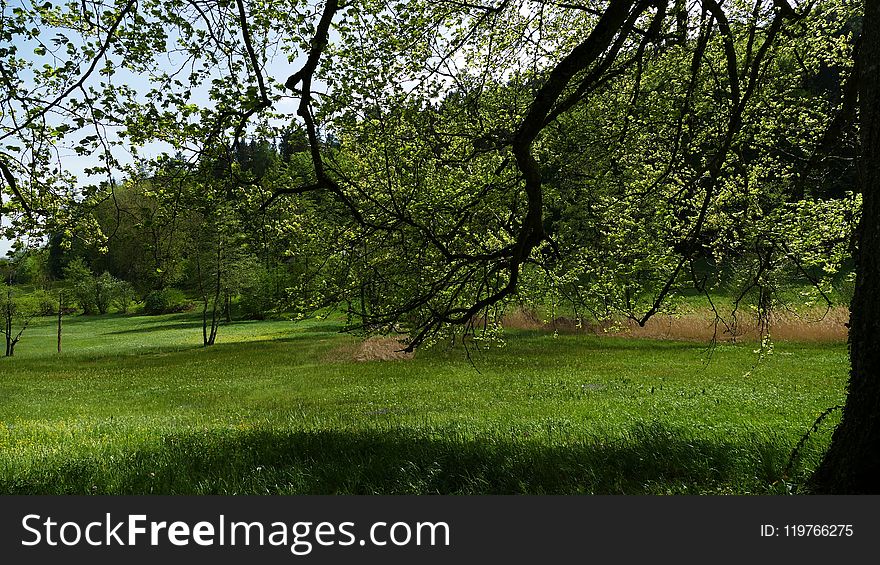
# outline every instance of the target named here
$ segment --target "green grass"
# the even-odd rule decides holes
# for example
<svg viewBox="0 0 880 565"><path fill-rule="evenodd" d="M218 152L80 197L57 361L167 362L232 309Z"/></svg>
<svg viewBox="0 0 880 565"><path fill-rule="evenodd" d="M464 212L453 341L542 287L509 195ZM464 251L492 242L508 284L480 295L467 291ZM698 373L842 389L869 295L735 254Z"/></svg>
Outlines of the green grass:
<svg viewBox="0 0 880 565"><path fill-rule="evenodd" d="M773 355L756 365L755 345L717 345L710 357L702 344L521 332L509 336L504 346L471 352L470 361L462 350L438 346L407 361L354 363L336 350L354 338L338 335L336 322L250 322L221 327L217 346L202 349L199 319L191 315L151 317L82 317L66 320L64 354L56 355L53 320L40 320L27 330L13 358L0 359L0 493L221 493L783 493L793 491L816 464L829 439L830 422L810 438L790 478L782 476L792 448L822 410L843 400L848 363L845 346L777 343Z"/></svg>

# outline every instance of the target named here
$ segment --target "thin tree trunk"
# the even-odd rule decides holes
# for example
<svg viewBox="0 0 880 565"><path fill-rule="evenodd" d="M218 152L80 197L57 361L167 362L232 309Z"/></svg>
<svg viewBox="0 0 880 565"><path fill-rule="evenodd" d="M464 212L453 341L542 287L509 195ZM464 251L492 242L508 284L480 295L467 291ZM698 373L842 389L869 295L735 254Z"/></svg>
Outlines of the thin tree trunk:
<svg viewBox="0 0 880 565"><path fill-rule="evenodd" d="M203 303L203 322L202 326L203 334L203 346L207 346L210 345L208 341L207 330L207 310L208 304L206 300Z"/></svg>
<svg viewBox="0 0 880 565"><path fill-rule="evenodd" d="M211 301L211 320L210 333L207 328L207 319L208 299L206 291L202 290L204 302L203 315L203 342L205 346L214 345L216 338L220 321L220 311L219 307L221 298L222 284L222 269L223 253L222 255L223 244L222 237L218 236L216 252L216 267L213 294Z"/></svg>
<svg viewBox="0 0 880 565"><path fill-rule="evenodd" d="M877 291L880 287L880 0L865 0L865 18L863 24L860 57L860 124L862 151L858 170L863 201L863 210L858 232L857 268L855 290L851 305L849 342L851 366L847 398L840 425L835 429L829 449L811 480L811 487L814 492L837 494L880 494L880 295Z"/></svg>
<svg viewBox="0 0 880 565"><path fill-rule="evenodd" d="M209 345L213 345L215 342L220 319L219 318L219 305L222 287L222 254L223 244L222 235L218 236L216 258L216 271L214 292L212 308L211 330L209 338Z"/></svg>
<svg viewBox="0 0 880 565"><path fill-rule="evenodd" d="M203 301L202 322L203 344L206 348L214 342L209 342L207 326L208 297L204 285L202 278L201 258L200 253L196 253L196 260L197 278L199 286L199 291Z"/></svg>
<svg viewBox="0 0 880 565"><path fill-rule="evenodd" d="M9 357L13 356L14 348L14 343L12 333L12 324L14 312L13 307L13 297L11 287L7 292L7 298L6 303L4 306L4 330L6 341L5 357Z"/></svg>
<svg viewBox="0 0 880 565"><path fill-rule="evenodd" d="M57 353L61 354L62 350L62 328L63 306L63 289L59 293L58 309L57 324Z"/></svg>

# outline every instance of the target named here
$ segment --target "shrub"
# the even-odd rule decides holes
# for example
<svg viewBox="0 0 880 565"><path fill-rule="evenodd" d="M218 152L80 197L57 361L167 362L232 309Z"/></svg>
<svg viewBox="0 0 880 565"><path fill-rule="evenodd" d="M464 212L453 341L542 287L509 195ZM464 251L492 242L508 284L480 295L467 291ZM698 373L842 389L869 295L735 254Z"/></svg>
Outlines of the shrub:
<svg viewBox="0 0 880 565"><path fill-rule="evenodd" d="M58 304L57 296L41 289L33 292L28 295L22 297L22 300L27 302L28 306L28 310L39 316L48 316L57 314Z"/></svg>
<svg viewBox="0 0 880 565"><path fill-rule="evenodd" d="M153 315L175 313L191 310L194 306L192 302L186 297L182 291L172 288L166 288L166 289L154 291L148 294L144 300L144 314Z"/></svg>
<svg viewBox="0 0 880 565"><path fill-rule="evenodd" d="M65 272L66 279L72 283L72 290L76 301L84 314L88 315L97 313L106 314L116 293L120 281L105 271L101 276L94 276L82 260L77 259L69 265Z"/></svg>
<svg viewBox="0 0 880 565"><path fill-rule="evenodd" d="M132 303L136 301L137 297L135 290L132 284L126 281L119 281L116 286L113 301L114 305L118 308L120 312L124 314L128 312L131 307Z"/></svg>
<svg viewBox="0 0 880 565"><path fill-rule="evenodd" d="M82 259L78 258L69 263L64 272L64 277L71 285L71 289L75 300L81 310L87 315L94 314L98 308L95 302L95 278L89 268Z"/></svg>
<svg viewBox="0 0 880 565"><path fill-rule="evenodd" d="M116 292L116 288L120 281L105 271L102 275L94 278L93 286L94 298L94 303L100 314L107 314L112 300Z"/></svg>

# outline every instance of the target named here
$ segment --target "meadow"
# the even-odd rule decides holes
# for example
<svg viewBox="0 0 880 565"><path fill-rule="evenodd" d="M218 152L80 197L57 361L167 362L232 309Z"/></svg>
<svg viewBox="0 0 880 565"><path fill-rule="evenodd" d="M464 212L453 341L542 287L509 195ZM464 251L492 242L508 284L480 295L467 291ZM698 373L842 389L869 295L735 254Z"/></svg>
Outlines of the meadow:
<svg viewBox="0 0 880 565"><path fill-rule="evenodd" d="M773 353L760 359L754 343L724 344L569 334L522 330L508 332L503 344L464 348L438 344L408 360L358 362L352 354L358 338L341 334L339 320L237 322L221 327L216 346L201 348L201 321L192 314L157 316L76 316L65 320L64 351L56 354L54 320L38 319L27 330L13 357L0 359L0 494L304 494L308 493L485 494L517 493L740 494L796 493L826 447L837 415L830 416L790 462L791 451L823 410L843 401L848 365L845 343L775 342Z"/></svg>

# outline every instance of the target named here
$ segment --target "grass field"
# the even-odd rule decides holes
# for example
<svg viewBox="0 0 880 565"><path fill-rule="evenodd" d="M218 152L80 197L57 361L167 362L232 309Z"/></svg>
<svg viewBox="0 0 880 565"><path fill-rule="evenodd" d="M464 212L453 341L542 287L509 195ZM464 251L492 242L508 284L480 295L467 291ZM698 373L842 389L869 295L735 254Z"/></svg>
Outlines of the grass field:
<svg viewBox="0 0 880 565"><path fill-rule="evenodd" d="M40 319L27 330L13 357L0 359L0 493L231 494L378 493L794 493L829 441L832 417L807 442L789 478L782 475L792 449L822 410L843 400L848 364L845 344L777 343L773 354L756 365L755 344L719 345L709 355L705 344L521 331L508 336L504 346L470 352L437 346L407 361L355 362L349 352L354 338L337 334L337 322L244 322L221 327L216 347L201 348L200 321L191 315L150 317L82 317L66 320L64 354L56 355L53 321Z"/></svg>

